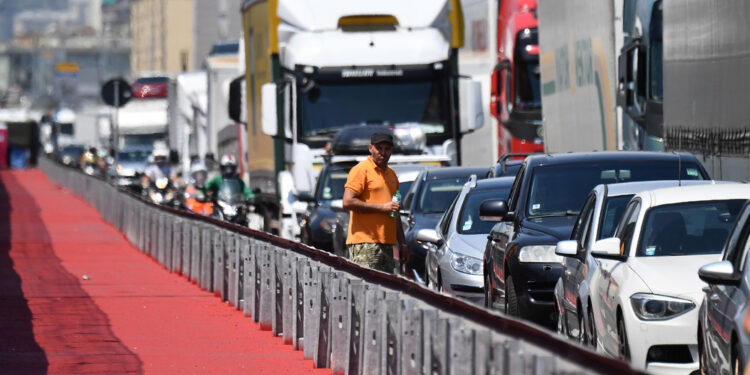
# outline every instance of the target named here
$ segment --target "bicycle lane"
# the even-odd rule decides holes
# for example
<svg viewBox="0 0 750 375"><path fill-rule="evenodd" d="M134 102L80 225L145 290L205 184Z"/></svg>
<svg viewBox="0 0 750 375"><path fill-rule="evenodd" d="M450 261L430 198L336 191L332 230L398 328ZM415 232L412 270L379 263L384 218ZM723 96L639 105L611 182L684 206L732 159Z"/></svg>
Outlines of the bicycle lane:
<svg viewBox="0 0 750 375"><path fill-rule="evenodd" d="M39 170L25 171L1 171L0 177L7 199L0 199L0 313L12 319L0 320L0 335L0 368L19 373L101 373L210 374L214 373L295 374L329 374L331 369L314 369L312 361L304 360L302 352L296 351L237 311L183 278L168 272L157 263L131 246L116 229L102 220L95 209L71 193L50 183Z"/></svg>

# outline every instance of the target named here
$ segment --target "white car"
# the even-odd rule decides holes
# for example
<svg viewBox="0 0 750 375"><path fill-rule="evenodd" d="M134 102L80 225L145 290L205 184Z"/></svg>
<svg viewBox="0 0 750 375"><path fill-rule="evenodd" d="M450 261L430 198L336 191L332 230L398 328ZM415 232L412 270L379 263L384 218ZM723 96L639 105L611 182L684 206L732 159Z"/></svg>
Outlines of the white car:
<svg viewBox="0 0 750 375"><path fill-rule="evenodd" d="M740 210L750 198L750 186L742 184L691 186L659 189L642 192L634 196L627 206L614 237L595 241L590 254L599 259L600 263L591 280L590 291L595 334L598 349L608 354L631 362L634 367L648 372L687 374L699 368L697 337L698 308L703 296L702 287L707 285L699 279L697 271L703 265L720 260L723 246Z"/></svg>
<svg viewBox="0 0 750 375"><path fill-rule="evenodd" d="M558 315L558 332L586 344L596 345L596 339L591 333L593 312L590 306L589 283L597 268L599 262L591 254L591 247L596 240L611 237L614 233L626 206L632 197L641 191L680 186L714 184L712 180L693 180L689 181L667 180L655 180L596 185L589 194L584 203L573 228L570 239L558 242L556 249L556 254L564 257L562 263L564 272L556 284L554 291L555 304Z"/></svg>

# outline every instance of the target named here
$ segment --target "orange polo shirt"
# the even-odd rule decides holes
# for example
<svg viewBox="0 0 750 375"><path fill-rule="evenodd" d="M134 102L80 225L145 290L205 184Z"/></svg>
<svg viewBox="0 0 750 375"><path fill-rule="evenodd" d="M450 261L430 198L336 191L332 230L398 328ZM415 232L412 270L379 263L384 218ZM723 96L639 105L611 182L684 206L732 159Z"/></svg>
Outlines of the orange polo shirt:
<svg viewBox="0 0 750 375"><path fill-rule="evenodd" d="M350 170L345 187L354 192L359 199L368 203L383 203L390 202L399 188L398 178L392 168L386 166L386 170L381 170L369 157L365 160L359 163ZM351 211L347 240L347 244L368 243L397 244L396 227L399 217L392 217L387 213L366 213Z"/></svg>

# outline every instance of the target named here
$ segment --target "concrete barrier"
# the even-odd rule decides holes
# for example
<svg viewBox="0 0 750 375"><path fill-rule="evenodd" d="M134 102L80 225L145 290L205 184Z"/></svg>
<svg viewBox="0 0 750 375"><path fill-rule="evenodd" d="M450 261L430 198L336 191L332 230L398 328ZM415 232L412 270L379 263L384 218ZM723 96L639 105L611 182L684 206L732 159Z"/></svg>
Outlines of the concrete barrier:
<svg viewBox="0 0 750 375"><path fill-rule="evenodd" d="M342 258L261 232L239 227L210 218L150 204L131 194L117 189L103 181L42 158L39 166L50 179L74 192L96 207L104 218L118 228L133 245L162 264L167 271L179 274L239 309L265 330L269 330L313 361L316 367L330 367L334 374L577 374L583 373L636 374L627 364L603 357L547 331L429 290L400 277L363 268Z"/></svg>

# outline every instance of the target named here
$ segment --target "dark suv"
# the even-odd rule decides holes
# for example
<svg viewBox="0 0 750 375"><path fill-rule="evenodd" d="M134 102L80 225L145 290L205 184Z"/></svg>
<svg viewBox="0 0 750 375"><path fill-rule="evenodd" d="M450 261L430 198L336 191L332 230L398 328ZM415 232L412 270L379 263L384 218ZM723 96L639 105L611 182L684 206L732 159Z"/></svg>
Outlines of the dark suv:
<svg viewBox="0 0 750 375"><path fill-rule="evenodd" d="M552 328L556 325L553 291L556 283L562 272L561 259L554 253L557 242L569 238L576 217L588 193L596 185L622 182L656 180L694 180L709 179L708 173L697 157L687 153L674 153L613 151L608 152L575 153L529 156L522 164L507 200L492 200L483 202L480 208L480 218L487 221L498 221L489 235L484 254L484 280L485 302L488 307L505 306L506 313L524 318Z"/></svg>

